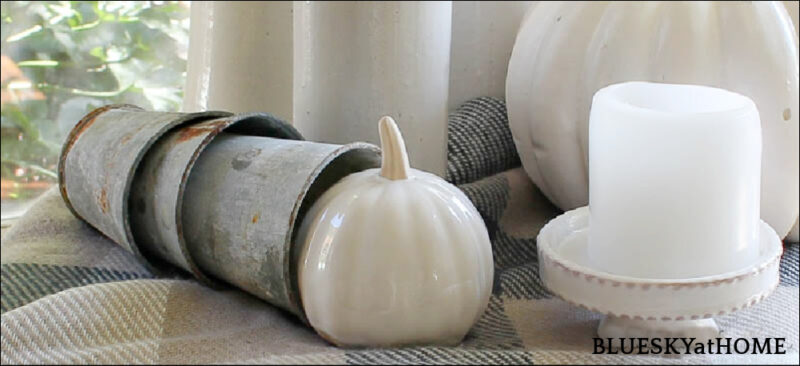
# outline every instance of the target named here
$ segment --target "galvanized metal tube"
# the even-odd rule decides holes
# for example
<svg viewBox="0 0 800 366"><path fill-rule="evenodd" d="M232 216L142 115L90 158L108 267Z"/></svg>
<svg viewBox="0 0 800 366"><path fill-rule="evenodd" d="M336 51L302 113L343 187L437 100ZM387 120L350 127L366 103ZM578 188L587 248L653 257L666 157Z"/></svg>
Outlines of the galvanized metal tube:
<svg viewBox="0 0 800 366"><path fill-rule="evenodd" d="M222 131L228 129L253 136L267 136L288 139L302 139L300 133L290 125L268 114L254 113L219 118L175 129L166 135L153 146L144 158L132 184L130 217L132 231L137 244L147 257L164 260L191 273L200 280L208 284L216 284L204 274L192 258L187 248L183 226L181 222L184 191L189 175L196 160L212 140Z"/></svg>
<svg viewBox="0 0 800 366"><path fill-rule="evenodd" d="M291 312L305 320L297 289L293 244L296 223L319 195L344 176L361 170L378 167L380 163L380 150L372 144L355 143L342 146L309 142L245 136L223 133L213 140L197 160L188 179L184 193L182 222L188 251L207 274L230 283Z"/></svg>
<svg viewBox="0 0 800 366"><path fill-rule="evenodd" d="M324 191L348 174L380 165L380 150L374 145L359 142L343 146L301 141L302 137L293 127L267 114L252 114L233 116L226 112L180 113L146 112L134 106L116 105L98 109L90 113L73 129L63 150L59 166L59 178L63 197L74 213L147 263L167 261L210 283L212 278L227 282L289 311L305 320L297 286L294 241L297 222Z"/></svg>
<svg viewBox="0 0 800 366"><path fill-rule="evenodd" d="M109 105L90 112L71 131L61 153L58 170L60 190L65 201L74 214L84 220L124 248L147 263L134 241L128 218L128 205L131 183L141 160L151 145L169 130L179 125L229 115L225 112L181 113L147 112L133 105Z"/></svg>

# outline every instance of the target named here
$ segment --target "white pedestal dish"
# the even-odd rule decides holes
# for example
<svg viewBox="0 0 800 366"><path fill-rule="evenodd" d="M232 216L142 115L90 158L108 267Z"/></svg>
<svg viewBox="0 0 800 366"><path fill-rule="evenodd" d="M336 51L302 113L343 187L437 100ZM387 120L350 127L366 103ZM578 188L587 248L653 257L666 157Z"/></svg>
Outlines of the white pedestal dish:
<svg viewBox="0 0 800 366"><path fill-rule="evenodd" d="M782 252L782 244L774 230L762 221L760 227L760 239L757 258L741 269L708 276L680 279L650 279L616 275L597 269L590 259L588 251L589 219L589 207L582 207L563 214L549 222L541 231L537 238L540 272L543 282L551 292L568 302L586 309L607 315L598 328L599 337L695 337L699 341L716 338L719 331L712 317L740 310L756 304L768 296L779 284L779 263Z"/></svg>

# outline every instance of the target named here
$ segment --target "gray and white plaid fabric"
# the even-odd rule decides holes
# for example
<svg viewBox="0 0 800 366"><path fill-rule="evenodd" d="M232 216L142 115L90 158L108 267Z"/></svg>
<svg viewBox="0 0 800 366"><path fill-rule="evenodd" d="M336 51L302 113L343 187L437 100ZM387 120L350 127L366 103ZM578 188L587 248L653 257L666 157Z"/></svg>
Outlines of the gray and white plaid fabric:
<svg viewBox="0 0 800 366"><path fill-rule="evenodd" d="M535 237L541 227L559 211L544 198L521 169L509 135L503 101L482 98L469 102L451 115L448 176L468 195L483 216L491 235L496 269L495 283L488 310L459 347L415 347L395 349L341 349L331 346L295 318L246 293L233 289L213 290L180 273L152 274L129 254L70 213L55 189L45 194L4 236L2 247L0 303L2 312L2 363L295 363L466 364L546 363L798 363L798 245L787 243L781 265L781 284L773 295L754 307L716 319L727 337L785 337L789 355L723 355L661 356L592 355L593 338L601 315L582 310L552 297L539 280Z"/></svg>
<svg viewBox="0 0 800 366"><path fill-rule="evenodd" d="M449 116L448 128L447 163L446 179L452 183L458 185L468 183L520 166L521 162L516 150L508 123L505 101L485 96L466 102Z"/></svg>

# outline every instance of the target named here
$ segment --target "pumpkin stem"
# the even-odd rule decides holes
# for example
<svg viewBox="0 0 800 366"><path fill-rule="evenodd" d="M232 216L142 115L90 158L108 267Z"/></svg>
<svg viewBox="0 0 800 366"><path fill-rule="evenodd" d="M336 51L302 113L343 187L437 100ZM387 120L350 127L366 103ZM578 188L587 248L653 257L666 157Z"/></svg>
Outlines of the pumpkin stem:
<svg viewBox="0 0 800 366"><path fill-rule="evenodd" d="M410 169L405 144L401 134L394 120L388 116L383 116L379 122L379 130L382 152L382 162L380 175L391 180L397 180L408 179Z"/></svg>

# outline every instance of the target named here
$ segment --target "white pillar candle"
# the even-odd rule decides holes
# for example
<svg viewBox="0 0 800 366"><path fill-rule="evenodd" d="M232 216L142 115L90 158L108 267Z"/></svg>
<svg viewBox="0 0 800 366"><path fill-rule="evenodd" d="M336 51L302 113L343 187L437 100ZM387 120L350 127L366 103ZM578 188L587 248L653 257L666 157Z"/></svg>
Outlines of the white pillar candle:
<svg viewBox="0 0 800 366"><path fill-rule="evenodd" d="M761 131L758 110L749 98L729 91L704 86L629 82L603 88L595 94L590 112L589 135L589 199L590 203L589 254L595 265L606 272L643 278L688 278L717 274L744 268L756 258L758 249L761 152Z"/></svg>
<svg viewBox="0 0 800 366"><path fill-rule="evenodd" d="M465 1L453 3L452 28L452 44L450 54L450 84L449 107L452 111L468 100L483 96L488 96L505 99L505 84L509 60L521 20L533 1Z"/></svg>
<svg viewBox="0 0 800 366"><path fill-rule="evenodd" d="M411 165L442 176L445 170L447 106L452 3L447 2L297 2L295 10L295 125L307 139L332 143L359 141L379 143L379 138L373 122L388 114L394 118L405 136Z"/></svg>
<svg viewBox="0 0 800 366"><path fill-rule="evenodd" d="M259 2L244 2L212 1L208 2L193 2L191 9L191 28L189 52L183 110L189 112L213 109L235 112L269 112L287 121L292 120L293 70L293 1Z"/></svg>

